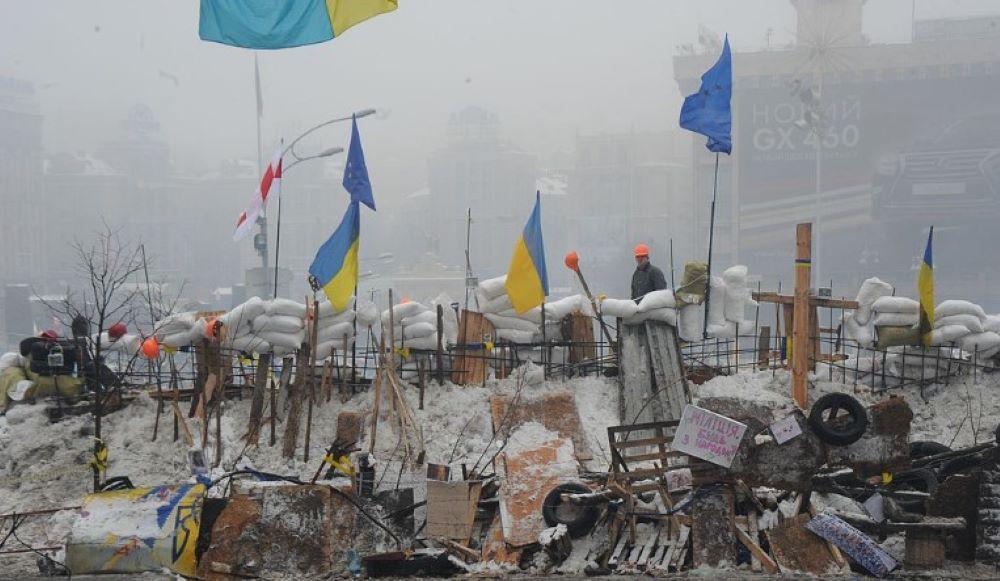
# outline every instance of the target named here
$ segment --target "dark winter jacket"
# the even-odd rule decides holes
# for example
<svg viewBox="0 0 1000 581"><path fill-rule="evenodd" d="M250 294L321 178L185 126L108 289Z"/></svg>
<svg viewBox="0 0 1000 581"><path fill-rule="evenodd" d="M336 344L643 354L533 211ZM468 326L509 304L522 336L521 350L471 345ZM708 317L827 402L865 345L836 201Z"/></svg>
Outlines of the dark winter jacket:
<svg viewBox="0 0 1000 581"><path fill-rule="evenodd" d="M638 302L644 295L655 290L661 290L667 288L666 280L662 271L647 261L642 265L637 267L632 278L631 288L632 298Z"/></svg>

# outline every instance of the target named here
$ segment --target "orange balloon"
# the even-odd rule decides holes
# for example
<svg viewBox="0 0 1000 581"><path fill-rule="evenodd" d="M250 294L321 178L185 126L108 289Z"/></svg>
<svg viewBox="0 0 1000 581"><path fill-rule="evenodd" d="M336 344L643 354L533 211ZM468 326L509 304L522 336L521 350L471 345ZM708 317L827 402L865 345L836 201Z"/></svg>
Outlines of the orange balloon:
<svg viewBox="0 0 1000 581"><path fill-rule="evenodd" d="M564 261L566 266L570 269L574 271L579 271L579 257L576 251L571 251L566 254Z"/></svg>
<svg viewBox="0 0 1000 581"><path fill-rule="evenodd" d="M149 359L156 359L160 353L160 348L157 339L153 336L152 336L143 341L141 348L141 351L144 356Z"/></svg>

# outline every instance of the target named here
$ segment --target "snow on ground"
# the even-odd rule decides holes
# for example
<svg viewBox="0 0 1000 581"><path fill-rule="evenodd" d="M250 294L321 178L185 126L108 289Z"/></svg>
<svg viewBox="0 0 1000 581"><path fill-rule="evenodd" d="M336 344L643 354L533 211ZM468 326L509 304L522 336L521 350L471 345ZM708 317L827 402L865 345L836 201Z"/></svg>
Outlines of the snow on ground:
<svg viewBox="0 0 1000 581"><path fill-rule="evenodd" d="M521 397L530 398L557 390L573 392L587 442L598 466L607 459L606 427L618 423L618 389L616 380L592 377L538 383L534 370L527 370L527 379L488 380L484 386L427 385L424 396L425 410L418 410L418 390L407 387L404 394L422 431L427 463L451 464L458 474L461 462L470 466L493 455L501 440L493 437L488 397L494 394L512 395L521 387ZM71 417L53 425L47 421L42 404L14 406L0 421L0 513L77 505L93 485L87 463L92 445L90 416ZM121 410L105 417L104 433L110 452L109 476L128 476L137 487L192 481L183 441L172 441L172 417L166 413L161 417L158 440L151 441L157 403L144 395ZM961 378L926 391L926 402L916 387L886 392L903 395L914 410L912 440L929 439L959 447L991 439L1000 414L1000 374ZM293 461L280 458L284 425L277 423L277 445L268 446L269 426L265 425L258 447L246 447L242 441L249 413L250 396L225 402L222 422L223 448L221 465L212 475L219 475L239 464L304 479L311 478L335 432L337 414L343 410L370 411L374 392L366 390L341 403L335 393L332 402L315 406L309 464L303 463L301 449ZM695 397L742 396L774 406L791 406L789 373L768 371L716 378L692 389ZM425 498L424 468L401 467L401 448L391 412L380 421L375 451L377 480L381 489L413 486L416 500ZM18 534L38 544L57 545L65 541L74 513L66 512L31 520ZM573 556L558 570L567 573L582 573L589 544L585 538L575 542ZM0 575L34 572L33 556L0 559ZM809 400L829 391L856 392L852 387L830 382L820 369ZM523 430L516 445L527 448L537 442L523 434L544 438L547 430ZM862 386L855 395L867 403L886 397ZM211 463L214 458L214 421L205 459ZM358 447L368 450L369 426L366 416L364 438ZM201 441L198 421L188 420L196 441ZM418 523L423 519L422 509L416 516ZM18 545L12 539L6 549Z"/></svg>

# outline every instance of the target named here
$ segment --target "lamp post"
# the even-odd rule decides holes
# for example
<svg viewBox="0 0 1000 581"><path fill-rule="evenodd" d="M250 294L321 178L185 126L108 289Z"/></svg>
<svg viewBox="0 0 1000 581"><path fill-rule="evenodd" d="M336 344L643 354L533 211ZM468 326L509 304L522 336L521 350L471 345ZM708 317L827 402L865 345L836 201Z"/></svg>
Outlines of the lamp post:
<svg viewBox="0 0 1000 581"><path fill-rule="evenodd" d="M283 174L300 163L314 159L329 157L344 151L343 148L337 147L329 148L317 154L301 156L295 151L295 146L305 137L322 128L333 124L376 114L376 109L368 108L358 111L349 116L334 118L316 125L302 133L291 142L282 152L282 159L290 154L293 160L288 166L283 168ZM281 223L281 212L282 196L279 195L275 247L275 256L273 298L277 298ZM262 215L259 221L261 242L257 247L262 259L263 270L266 274L268 267L268 247L266 215Z"/></svg>

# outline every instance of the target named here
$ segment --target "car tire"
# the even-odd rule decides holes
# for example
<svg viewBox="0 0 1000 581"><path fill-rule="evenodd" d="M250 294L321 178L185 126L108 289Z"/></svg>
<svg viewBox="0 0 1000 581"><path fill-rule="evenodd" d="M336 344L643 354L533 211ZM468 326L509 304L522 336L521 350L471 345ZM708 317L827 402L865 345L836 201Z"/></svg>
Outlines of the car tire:
<svg viewBox="0 0 1000 581"><path fill-rule="evenodd" d="M866 431L868 424L867 412L860 402L848 394L840 393L830 393L819 398L811 408L808 420L808 425L821 441L831 446L847 446L859 440ZM850 421L844 425L829 425L824 418L824 413L831 410L847 410L850 416Z"/></svg>
<svg viewBox="0 0 1000 581"><path fill-rule="evenodd" d="M579 538L590 532L595 525L600 514L600 510L595 506L582 506L563 502L561 494L583 494L592 492L592 490L583 484L570 482L558 485L547 494L543 502L542 515L548 527L552 527L563 524L567 527L567 531L571 538Z"/></svg>
<svg viewBox="0 0 1000 581"><path fill-rule="evenodd" d="M950 447L933 441L915 441L910 443L909 448L909 455L911 460L915 460L929 457L952 451Z"/></svg>
<svg viewBox="0 0 1000 581"><path fill-rule="evenodd" d="M905 490L909 489L930 494L935 492L939 483L939 479L933 470L922 468L918 468L900 472L894 475L889 487L890 490ZM905 499L895 498L897 504L905 511L917 514L922 514L926 512L925 501L921 499Z"/></svg>

